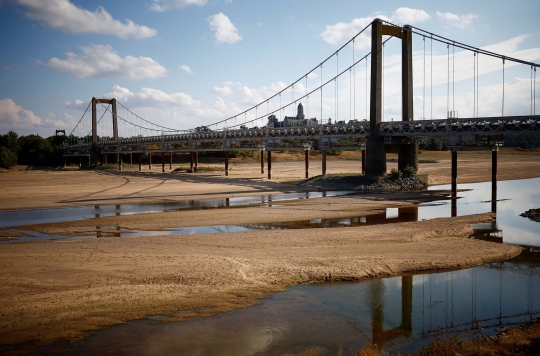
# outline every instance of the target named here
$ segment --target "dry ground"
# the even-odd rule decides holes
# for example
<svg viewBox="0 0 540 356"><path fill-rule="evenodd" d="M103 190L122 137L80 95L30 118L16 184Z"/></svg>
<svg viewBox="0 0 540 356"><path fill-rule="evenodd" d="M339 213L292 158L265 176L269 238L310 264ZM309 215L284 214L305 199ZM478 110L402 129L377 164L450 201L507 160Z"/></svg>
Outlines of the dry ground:
<svg viewBox="0 0 540 356"><path fill-rule="evenodd" d="M167 314L178 320L194 316L202 316L251 305L268 292L280 290L289 285L329 280L358 280L381 275L393 275L411 271L458 268L509 258L519 253L516 247L467 239L471 231L469 224L494 219L490 214L465 217L353 228L275 231L256 231L202 235L88 239L4 244L0 249L0 345L29 341L48 342L58 339L73 340L92 330L155 314ZM297 186L261 179L258 163L232 165L231 177L211 173L199 174L160 173L160 166L150 172L116 172L12 170L0 172L0 209L14 209L197 199L306 190ZM434 193L420 193L367 195L358 197L324 198L284 203L272 208L242 208L139 215L105 218L100 222L137 229L155 229L184 226L300 220L325 217L341 217L368 214L387 206L409 206L438 197ZM538 154L511 153L499 157L501 180L540 176ZM460 165L461 181L489 180L491 155L462 155ZM439 183L448 183L449 153L432 154L440 163L421 165L421 173L427 173ZM273 167L276 181L292 181L302 178L304 164L300 162L277 162ZM87 221L33 226L36 230L68 234L93 222ZM357 170L359 162L350 158L329 160L328 173ZM311 171L318 169L314 158Z"/></svg>

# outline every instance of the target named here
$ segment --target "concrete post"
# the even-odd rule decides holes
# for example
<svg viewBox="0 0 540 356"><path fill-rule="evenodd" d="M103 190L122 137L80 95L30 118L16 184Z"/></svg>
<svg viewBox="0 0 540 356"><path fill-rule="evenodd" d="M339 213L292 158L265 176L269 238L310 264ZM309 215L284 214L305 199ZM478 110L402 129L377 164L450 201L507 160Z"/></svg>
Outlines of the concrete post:
<svg viewBox="0 0 540 356"><path fill-rule="evenodd" d="M261 170L261 174L264 174L264 151L261 150L260 153L260 158Z"/></svg>
<svg viewBox="0 0 540 356"><path fill-rule="evenodd" d="M457 192L457 152L454 147L451 153L452 157L451 168L451 190L454 197Z"/></svg>
<svg viewBox="0 0 540 356"><path fill-rule="evenodd" d="M118 132L117 113L117 105L116 99L112 99L111 106L112 104L112 110L113 130L113 138L114 140L118 140L119 136L118 137Z"/></svg>
<svg viewBox="0 0 540 356"><path fill-rule="evenodd" d="M268 152L267 162L268 166L268 179L272 179L271 160L271 152L270 150L266 152Z"/></svg>
<svg viewBox="0 0 540 356"><path fill-rule="evenodd" d="M96 158L97 150L97 146L96 148L97 142L97 110L96 106L97 104L97 100L94 96L91 101L92 107L92 137L91 158L95 159L93 160L97 162L97 156Z"/></svg>
<svg viewBox="0 0 540 356"><path fill-rule="evenodd" d="M322 176L325 176L326 174L326 150L322 149L324 150L321 150L322 158Z"/></svg>
<svg viewBox="0 0 540 356"><path fill-rule="evenodd" d="M165 152L162 152L162 173L166 172L165 171Z"/></svg>
<svg viewBox="0 0 540 356"><path fill-rule="evenodd" d="M412 121L414 117L413 112L413 74L412 51L412 34L410 25L405 25L401 35L402 43L402 121Z"/></svg>
<svg viewBox="0 0 540 356"><path fill-rule="evenodd" d="M227 151L224 152L225 160L225 176L229 176L229 152Z"/></svg>
<svg viewBox="0 0 540 356"><path fill-rule="evenodd" d="M133 165L132 153L129 154L130 165Z"/></svg>
<svg viewBox="0 0 540 356"><path fill-rule="evenodd" d="M139 171L142 171L142 156L141 152L138 152L138 157Z"/></svg>
<svg viewBox="0 0 540 356"><path fill-rule="evenodd" d="M173 152L169 152L169 162L170 170L172 170L173 158Z"/></svg>
<svg viewBox="0 0 540 356"><path fill-rule="evenodd" d="M149 170L153 169L152 168L152 152L149 152Z"/></svg>
<svg viewBox="0 0 540 356"><path fill-rule="evenodd" d="M309 178L309 150L305 150L305 177L306 179Z"/></svg>
<svg viewBox="0 0 540 356"><path fill-rule="evenodd" d="M366 151L364 148L362 151L361 149L362 161L362 174L365 175L366 169Z"/></svg>

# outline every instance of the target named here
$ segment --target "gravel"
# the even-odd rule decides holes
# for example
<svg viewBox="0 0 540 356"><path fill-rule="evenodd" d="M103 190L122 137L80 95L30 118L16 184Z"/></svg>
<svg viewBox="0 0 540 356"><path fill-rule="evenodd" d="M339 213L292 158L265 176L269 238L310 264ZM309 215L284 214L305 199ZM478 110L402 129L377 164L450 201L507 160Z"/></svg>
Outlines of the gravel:
<svg viewBox="0 0 540 356"><path fill-rule="evenodd" d="M317 176L303 181L297 184L299 185L314 186L331 189L355 190L363 192L383 192L406 191L410 191L423 190L427 188L428 184L415 177L404 177L396 179L389 177L380 180L362 175L328 175L326 176Z"/></svg>

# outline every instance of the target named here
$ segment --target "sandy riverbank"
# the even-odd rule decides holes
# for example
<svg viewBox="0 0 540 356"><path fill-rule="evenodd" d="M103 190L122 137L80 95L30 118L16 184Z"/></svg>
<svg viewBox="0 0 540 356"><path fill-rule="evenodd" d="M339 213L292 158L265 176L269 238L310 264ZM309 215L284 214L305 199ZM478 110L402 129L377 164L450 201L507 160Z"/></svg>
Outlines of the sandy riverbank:
<svg viewBox="0 0 540 356"><path fill-rule="evenodd" d="M255 304L257 298L290 285L322 281L359 280L375 276L400 274L405 272L466 267L509 258L519 253L517 247L467 239L471 231L468 224L493 220L491 213L473 216L417 222L351 228L273 231L254 231L205 235L86 239L6 244L0 250L0 345L29 341L48 342L59 339L74 340L93 330L156 314L171 315L173 320L209 315ZM220 174L185 175L151 172L12 171L0 174L0 209L13 209L196 199L307 190L302 187L255 178L254 164L237 165L228 179ZM99 223L135 229L161 229L169 227L290 221L328 217L348 217L374 213L385 207L404 207L439 198L436 192L375 194L352 197L326 198L281 203L271 208L244 208L190 211L102 218ZM53 233L68 233L92 230L93 220L33 226L36 230ZM276 164L275 172L286 181L302 169L302 162ZM540 175L538 157L530 155L528 164L527 177ZM356 167L357 161L337 160L329 173L337 173L338 167ZM520 178L524 175L509 160L507 179ZM437 174L443 176L446 168L441 167ZM488 163L476 162L477 167Z"/></svg>

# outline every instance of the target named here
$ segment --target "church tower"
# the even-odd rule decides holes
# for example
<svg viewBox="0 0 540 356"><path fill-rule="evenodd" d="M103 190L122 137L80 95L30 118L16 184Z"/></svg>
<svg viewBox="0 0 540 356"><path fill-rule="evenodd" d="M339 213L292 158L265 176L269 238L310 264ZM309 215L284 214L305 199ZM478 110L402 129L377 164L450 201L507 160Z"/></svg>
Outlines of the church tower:
<svg viewBox="0 0 540 356"><path fill-rule="evenodd" d="M302 103L299 103L297 109L297 118L301 120L304 120L305 118L303 107Z"/></svg>

